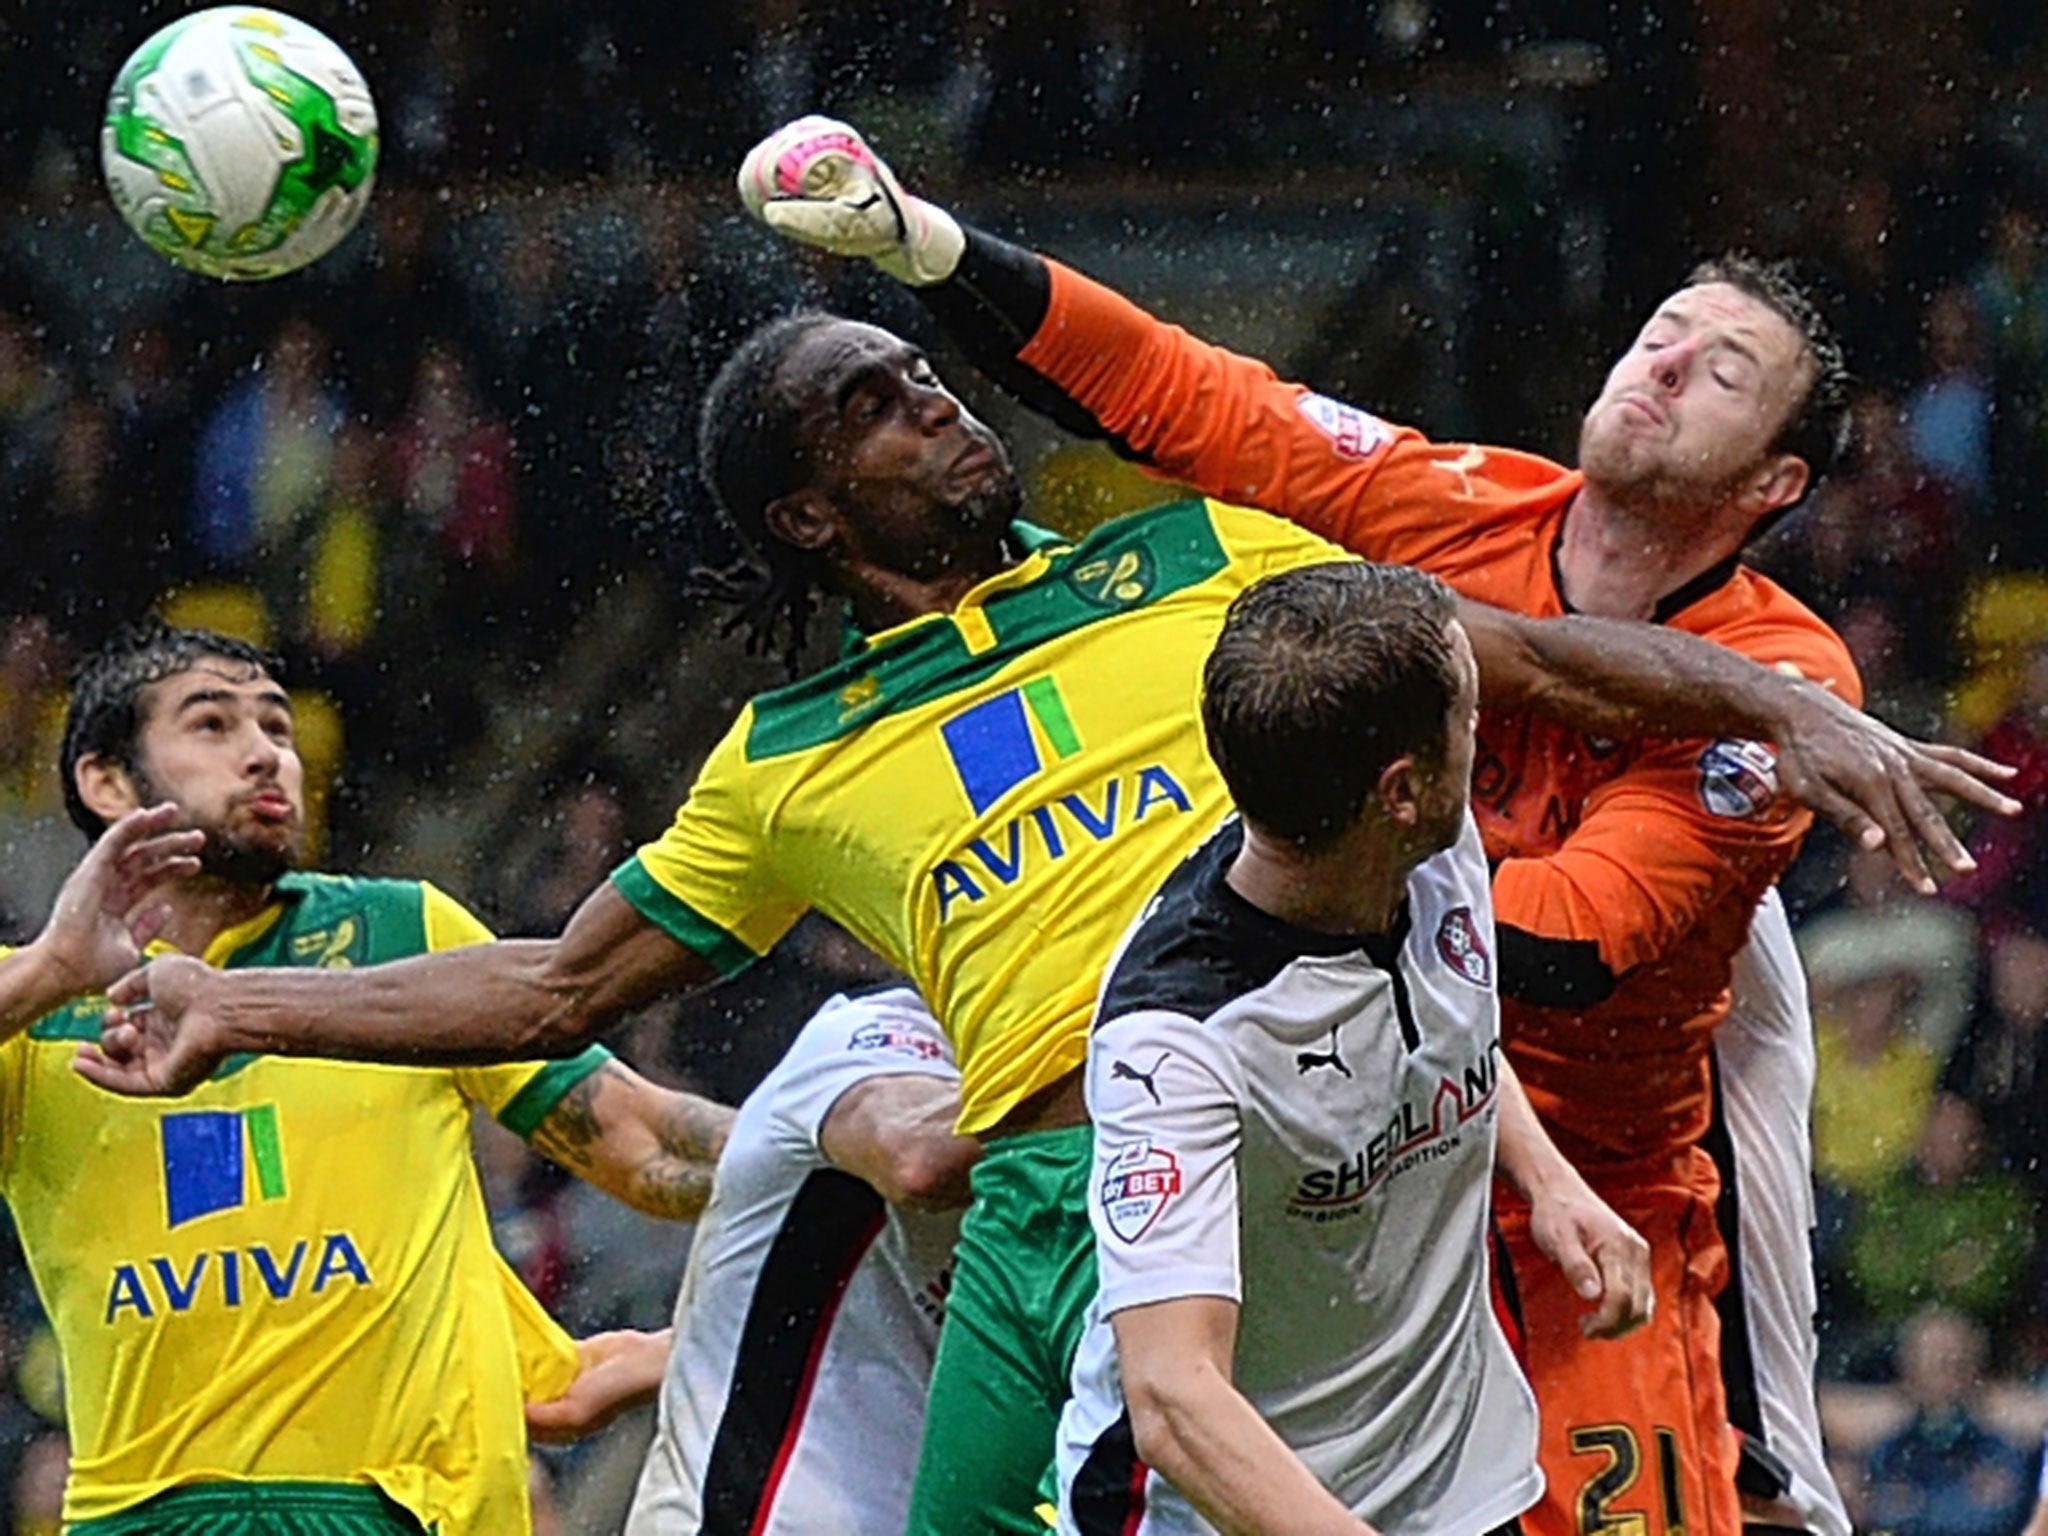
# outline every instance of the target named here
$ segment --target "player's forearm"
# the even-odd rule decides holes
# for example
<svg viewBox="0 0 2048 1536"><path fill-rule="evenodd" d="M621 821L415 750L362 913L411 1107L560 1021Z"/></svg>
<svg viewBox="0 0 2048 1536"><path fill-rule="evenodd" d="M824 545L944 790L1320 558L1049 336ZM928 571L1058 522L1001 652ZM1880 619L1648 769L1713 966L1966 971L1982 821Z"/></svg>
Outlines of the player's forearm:
<svg viewBox="0 0 2048 1536"><path fill-rule="evenodd" d="M1583 1183L1583 1179L1559 1151L1543 1127L1518 1078L1503 1053L1499 1057L1496 1171L1532 1206Z"/></svg>
<svg viewBox="0 0 2048 1536"><path fill-rule="evenodd" d="M734 1111L697 1095L660 1087L612 1060L571 1088L533 1131L533 1147L623 1203L657 1218L688 1221L699 1218L708 1200L717 1162L729 1134Z"/></svg>
<svg viewBox="0 0 2048 1536"><path fill-rule="evenodd" d="M1781 741L1814 703L1807 695L1822 692L1815 685L1774 672L1723 646L1668 627L1583 616L1535 620L1463 600L1459 612L1471 637L1480 666L1482 694L1489 707L1533 709L1592 735L1615 737L1649 734L1686 738L1734 736Z"/></svg>
<svg viewBox="0 0 2048 1536"><path fill-rule="evenodd" d="M0 1039L8 1039L81 994L84 989L78 978L51 955L46 945L36 941L0 959Z"/></svg>
<svg viewBox="0 0 2048 1536"><path fill-rule="evenodd" d="M546 965L550 942L505 940L354 970L260 969L223 974L209 1002L223 1050L421 1065L481 1063L566 1053L586 1042L602 1024L580 990L551 983Z"/></svg>
<svg viewBox="0 0 2048 1536"><path fill-rule="evenodd" d="M1080 438L1100 438L1106 435L1102 425L1055 382L1021 361L1019 356L1044 324L1051 297L1051 272L1045 259L1034 252L963 224L967 244L958 267L946 282L913 290L977 368L1026 405Z"/></svg>
<svg viewBox="0 0 2048 1536"><path fill-rule="evenodd" d="M1172 1371L1164 1380L1125 1382L1139 1457L1182 1492L1219 1530L1251 1536L1360 1536L1373 1530L1331 1495L1234 1386L1203 1361Z"/></svg>
<svg viewBox="0 0 2048 1536"><path fill-rule="evenodd" d="M963 1208L971 1198L969 1175L982 1150L978 1141L954 1133L959 1110L957 1088L948 1080L916 1074L892 1074L871 1078L842 1094L818 1130L820 1148L833 1165L862 1179L893 1205L931 1211Z"/></svg>
<svg viewBox="0 0 2048 1536"><path fill-rule="evenodd" d="M700 1217L709 1199L718 1161L729 1135L735 1112L731 1108L689 1093L669 1094L670 1102L652 1127L657 1151L640 1163L626 1200L637 1209L672 1220L693 1221Z"/></svg>
<svg viewBox="0 0 2048 1536"><path fill-rule="evenodd" d="M1158 319L1114 290L1020 246L968 228L966 253L949 281L917 292L979 368L1032 408L1079 437L1107 438L1126 455L1168 471L1206 492L1234 501L1259 501L1260 484L1273 478L1252 471L1238 447L1242 421L1252 409L1249 390L1276 385L1264 365L1229 353Z"/></svg>

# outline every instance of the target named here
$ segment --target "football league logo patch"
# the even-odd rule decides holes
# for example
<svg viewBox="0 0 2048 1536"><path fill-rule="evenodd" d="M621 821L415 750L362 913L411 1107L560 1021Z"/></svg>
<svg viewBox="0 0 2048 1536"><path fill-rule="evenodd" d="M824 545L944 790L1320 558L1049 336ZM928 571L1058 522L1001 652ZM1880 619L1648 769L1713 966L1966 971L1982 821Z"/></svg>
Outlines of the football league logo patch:
<svg viewBox="0 0 2048 1536"><path fill-rule="evenodd" d="M1297 408L1307 421L1330 440L1338 457L1354 461L1366 460L1393 435L1385 422L1365 411L1323 395L1308 392L1297 399Z"/></svg>
<svg viewBox="0 0 2048 1536"><path fill-rule="evenodd" d="M1454 973L1476 986L1489 987L1492 983L1491 960L1477 921L1468 907L1460 906L1446 913L1437 930L1436 947L1440 956Z"/></svg>
<svg viewBox="0 0 2048 1536"><path fill-rule="evenodd" d="M1137 1242L1156 1221L1169 1202L1182 1190L1182 1175L1176 1156L1143 1139L1117 1147L1103 1172L1098 1197L1108 1226L1119 1239L1128 1244Z"/></svg>
<svg viewBox="0 0 2048 1536"><path fill-rule="evenodd" d="M1709 745L1698 759L1699 779L1698 792L1702 804L1712 815L1743 820L1760 814L1770 806L1778 794L1775 750L1766 743L1724 738Z"/></svg>
<svg viewBox="0 0 2048 1536"><path fill-rule="evenodd" d="M912 1031L879 1024L869 1024L855 1031L848 1039L848 1049L855 1051L886 1050L900 1051L927 1061L941 1058L941 1048L935 1040Z"/></svg>

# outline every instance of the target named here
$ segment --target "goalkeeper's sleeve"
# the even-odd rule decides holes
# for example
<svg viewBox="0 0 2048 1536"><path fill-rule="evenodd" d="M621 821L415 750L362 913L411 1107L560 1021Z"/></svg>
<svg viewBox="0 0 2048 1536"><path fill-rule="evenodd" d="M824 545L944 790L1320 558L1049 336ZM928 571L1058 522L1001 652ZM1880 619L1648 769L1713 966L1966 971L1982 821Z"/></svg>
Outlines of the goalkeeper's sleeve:
<svg viewBox="0 0 2048 1536"><path fill-rule="evenodd" d="M966 244L956 267L946 280L912 290L974 365L1027 406L1079 437L1106 441L1128 457L1128 450L1065 392L1018 358L1043 324L1051 302L1051 277L1043 257L959 220Z"/></svg>

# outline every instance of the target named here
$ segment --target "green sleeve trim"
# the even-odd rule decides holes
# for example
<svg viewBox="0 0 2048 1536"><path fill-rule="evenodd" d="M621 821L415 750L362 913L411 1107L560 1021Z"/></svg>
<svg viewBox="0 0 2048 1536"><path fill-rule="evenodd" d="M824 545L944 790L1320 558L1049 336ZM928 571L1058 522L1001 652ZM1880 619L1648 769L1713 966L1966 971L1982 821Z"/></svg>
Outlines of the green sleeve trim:
<svg viewBox="0 0 2048 1536"><path fill-rule="evenodd" d="M654 879L636 854L619 866L611 875L612 884L640 915L712 965L722 978L735 975L758 958L743 942L690 907Z"/></svg>
<svg viewBox="0 0 2048 1536"><path fill-rule="evenodd" d="M548 1063L540 1068L496 1114L498 1122L523 1140L528 1140L568 1092L611 1060L613 1054L602 1045L593 1044L576 1056Z"/></svg>

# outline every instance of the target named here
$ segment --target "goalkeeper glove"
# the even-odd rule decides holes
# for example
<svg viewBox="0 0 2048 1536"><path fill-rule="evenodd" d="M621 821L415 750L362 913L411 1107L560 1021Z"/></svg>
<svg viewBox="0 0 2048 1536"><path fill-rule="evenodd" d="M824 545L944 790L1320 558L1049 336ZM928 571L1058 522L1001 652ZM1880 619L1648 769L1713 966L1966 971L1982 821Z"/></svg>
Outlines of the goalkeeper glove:
<svg viewBox="0 0 2048 1536"><path fill-rule="evenodd" d="M739 192L749 212L780 234L838 255L867 257L886 273L912 286L943 282L956 269L966 244L960 225L943 209L905 193L887 166L849 124L821 116L808 116L787 124L757 144L744 161L738 176Z"/></svg>

